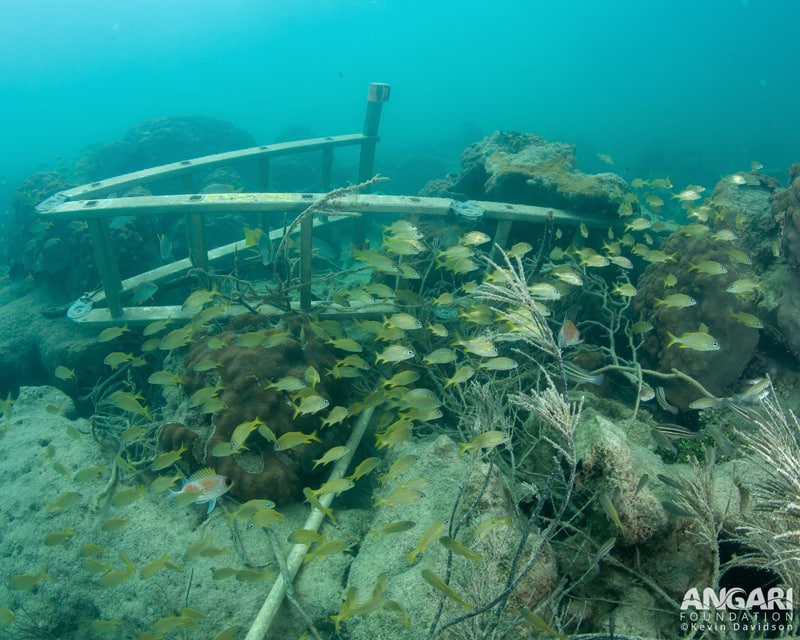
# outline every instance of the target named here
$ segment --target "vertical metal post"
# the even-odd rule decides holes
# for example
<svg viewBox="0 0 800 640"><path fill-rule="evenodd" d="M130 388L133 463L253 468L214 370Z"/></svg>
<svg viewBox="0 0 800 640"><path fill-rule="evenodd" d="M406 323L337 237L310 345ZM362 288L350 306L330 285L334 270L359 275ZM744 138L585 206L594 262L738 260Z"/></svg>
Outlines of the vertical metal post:
<svg viewBox="0 0 800 640"><path fill-rule="evenodd" d="M390 85L383 83L371 83L369 86L366 113L362 133L366 136L374 137L375 140L361 143L359 165L359 182L363 182L373 177L375 153L379 126L382 108L382 104L388 100L390 95ZM366 216L362 216L354 223L353 238L353 243L359 247L363 246L366 236Z"/></svg>
<svg viewBox="0 0 800 640"><path fill-rule="evenodd" d="M270 173L270 162L269 157L261 157L258 161L258 181L260 191L265 193L269 191ZM266 233L270 233L270 215L267 211L258 213L259 227Z"/></svg>
<svg viewBox="0 0 800 640"><path fill-rule="evenodd" d="M302 310L307 312L311 310L311 289L313 238L313 214L305 214L300 222L300 306Z"/></svg>
<svg viewBox="0 0 800 640"><path fill-rule="evenodd" d="M390 85L382 83L371 83L369 87L366 114L362 133L366 136L377 138L383 102L388 101L390 93ZM373 177L375 152L377 140L361 143L359 166L359 181L363 182Z"/></svg>
<svg viewBox="0 0 800 640"><path fill-rule="evenodd" d="M122 318L123 310L121 302L121 295L122 285L117 260L111 244L110 232L107 218L89 218L88 225L96 263L110 313L113 318Z"/></svg>
<svg viewBox="0 0 800 640"><path fill-rule="evenodd" d="M194 267L207 271L209 267L208 255L205 241L204 224L204 215L192 213L185 215L185 221L187 236L187 242L190 260ZM182 179L184 192L190 194L194 192L194 188L192 175L188 173L183 175Z"/></svg>
<svg viewBox="0 0 800 640"><path fill-rule="evenodd" d="M333 150L331 147L327 147L323 149L322 164L322 173L321 180L323 193L331 190L331 182L333 158Z"/></svg>

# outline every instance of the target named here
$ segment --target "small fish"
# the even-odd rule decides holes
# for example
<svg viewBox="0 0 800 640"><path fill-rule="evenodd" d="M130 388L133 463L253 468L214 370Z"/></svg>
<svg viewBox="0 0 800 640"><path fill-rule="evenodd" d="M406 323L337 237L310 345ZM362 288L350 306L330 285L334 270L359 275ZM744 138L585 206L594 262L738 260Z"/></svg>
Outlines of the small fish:
<svg viewBox="0 0 800 640"><path fill-rule="evenodd" d="M355 486L355 482L350 477L345 477L326 481L319 489L313 490L313 494L317 497L323 496L331 494L337 496L345 491L351 489Z"/></svg>
<svg viewBox="0 0 800 640"><path fill-rule="evenodd" d="M381 463L381 459L377 457L369 457L360 462L353 471L354 472L347 477L355 482L362 477L370 473Z"/></svg>
<svg viewBox="0 0 800 640"><path fill-rule="evenodd" d="M638 292L635 286L629 282L622 283L615 283L611 292L622 297L635 297Z"/></svg>
<svg viewBox="0 0 800 640"><path fill-rule="evenodd" d="M668 348L676 344L681 348L687 348L696 351L716 351L720 349L720 345L714 337L705 332L700 331L698 332L685 332L679 337L667 332L669 339Z"/></svg>
<svg viewBox="0 0 800 640"><path fill-rule="evenodd" d="M311 434L307 434L295 431L285 433L278 438L273 446L276 451L290 450L302 445L310 444L312 442L322 442L317 436L317 432L315 431Z"/></svg>
<svg viewBox="0 0 800 640"><path fill-rule="evenodd" d="M348 453L348 448L340 445L341 446L336 446L328 450L321 458L314 460L314 465L311 470L316 469L317 466L322 465L326 465L339 459Z"/></svg>
<svg viewBox="0 0 800 640"><path fill-rule="evenodd" d="M719 275L726 274L728 271L726 267L717 261L711 260L705 260L695 264L691 264L689 271L697 271L700 273L708 275Z"/></svg>
<svg viewBox="0 0 800 640"><path fill-rule="evenodd" d="M438 541L447 549L453 553L472 561L481 561L483 556L476 554L460 542L453 538L448 536L441 536Z"/></svg>
<svg viewBox="0 0 800 640"><path fill-rule="evenodd" d="M401 329L407 331L421 329L422 325L420 321L410 314L401 312L402 313L395 313L387 319L385 321L386 326Z"/></svg>
<svg viewBox="0 0 800 640"><path fill-rule="evenodd" d="M316 394L313 394L302 397L301 401L297 404L295 404L294 417L295 418L299 415L311 415L320 411L329 406L330 402L328 399Z"/></svg>
<svg viewBox="0 0 800 640"><path fill-rule="evenodd" d="M559 348L564 349L581 344L583 340L579 330L572 320L568 319L565 319L558 332L557 341Z"/></svg>
<svg viewBox="0 0 800 640"><path fill-rule="evenodd" d="M741 324L752 329L764 329L764 323L751 313L747 313L743 311L737 311L734 313L729 313L727 317L732 318Z"/></svg>
<svg viewBox="0 0 800 640"><path fill-rule="evenodd" d="M304 544L308 545L316 543L319 544L325 540L325 536L317 531L313 530L300 528L295 530L289 534L287 540L295 544Z"/></svg>
<svg viewBox="0 0 800 640"><path fill-rule="evenodd" d="M624 534L625 528L620 518L617 510L610 498L605 493L601 493L599 497L599 501L603 510L620 532Z"/></svg>
<svg viewBox="0 0 800 640"><path fill-rule="evenodd" d="M423 358L423 362L427 364L446 364L455 361L458 356L452 349L444 348L440 348L433 351Z"/></svg>
<svg viewBox="0 0 800 640"><path fill-rule="evenodd" d="M382 381L381 387L387 387L391 388L399 386L407 386L414 383L419 379L420 375L418 372L409 369L395 373L391 378Z"/></svg>
<svg viewBox="0 0 800 640"><path fill-rule="evenodd" d="M417 502L424 495L419 489L398 485L388 496L377 496L373 506L377 507L384 506L392 507L397 506L409 506Z"/></svg>
<svg viewBox="0 0 800 640"><path fill-rule="evenodd" d="M673 287L678 281L677 276L671 272L664 277L664 287L667 288Z"/></svg>
<svg viewBox="0 0 800 640"><path fill-rule="evenodd" d="M152 298L158 290L158 286L152 282L148 281L146 282L141 282L134 287L132 291L131 302L135 305L140 305Z"/></svg>
<svg viewBox="0 0 800 640"><path fill-rule="evenodd" d="M264 388L265 390L270 389L291 393L298 391L306 387L308 385L302 380L293 376L285 376L275 382L267 384Z"/></svg>
<svg viewBox="0 0 800 640"><path fill-rule="evenodd" d="M528 253L533 250L532 245L526 242L518 242L506 251L506 255L511 258L521 258Z"/></svg>
<svg viewBox="0 0 800 640"><path fill-rule="evenodd" d="M469 380L476 372L474 368L468 365L465 365L458 368L452 377L445 379L445 388L455 385L461 384Z"/></svg>
<svg viewBox="0 0 800 640"><path fill-rule="evenodd" d="M437 575L432 571L428 569L423 569L421 573L424 579L435 589L447 597L467 610L471 610L472 606L461 598L458 594Z"/></svg>
<svg viewBox="0 0 800 640"><path fill-rule="evenodd" d="M710 235L711 239L724 242L731 242L737 240L738 236L732 231L728 229L722 229Z"/></svg>
<svg viewBox="0 0 800 640"><path fill-rule="evenodd" d="M428 547L442 535L449 523L449 519L444 517L432 522L421 536L414 550L408 553L407 557L409 564L413 565L419 556L426 551Z"/></svg>
<svg viewBox="0 0 800 640"><path fill-rule="evenodd" d="M384 362L387 363L396 363L415 357L415 352L410 348L399 344L395 344L384 349L381 353L376 355L376 363Z"/></svg>
<svg viewBox="0 0 800 640"><path fill-rule="evenodd" d="M497 430L491 430L479 434L468 443L459 443L460 452L458 453L463 454L468 451L477 451L481 449L492 449L504 443L508 442L509 438L507 433Z"/></svg>
<svg viewBox="0 0 800 640"><path fill-rule="evenodd" d="M334 348L353 353L359 353L363 351L362 345L350 338L340 338L336 339L331 339L326 342L334 347Z"/></svg>
<svg viewBox="0 0 800 640"><path fill-rule="evenodd" d="M131 519L123 517L115 517L104 520L101 525L102 529L107 532L111 532L119 530L127 526L131 523Z"/></svg>
<svg viewBox="0 0 800 640"><path fill-rule="evenodd" d="M147 408L140 403L143 398L141 395L126 391L115 391L108 396L109 400L123 411L142 416L149 421L153 421Z"/></svg>
<svg viewBox="0 0 800 640"><path fill-rule="evenodd" d="M656 299L655 307L662 306L669 308L673 308L680 309L697 304L695 299L688 295L680 293L667 295L664 299Z"/></svg>
<svg viewBox="0 0 800 640"><path fill-rule="evenodd" d="M192 366L192 370L200 373L212 370L221 367L222 365L221 363L208 358L199 361L194 365Z"/></svg>
<svg viewBox="0 0 800 640"><path fill-rule="evenodd" d="M74 369L69 369L63 365L59 365L54 371L54 375L58 378L64 381L77 378L76 374Z"/></svg>
<svg viewBox="0 0 800 640"><path fill-rule="evenodd" d="M538 630L548 634L551 638L556 638L560 640L566 640L567 636L560 634L556 631L538 615L532 611L527 609L522 609L521 613L525 620ZM613 636L609 637L613 640Z"/></svg>
<svg viewBox="0 0 800 640"><path fill-rule="evenodd" d="M489 533L502 526L509 528L512 526L511 517L507 515L502 517L489 517L480 522L475 529L475 541L483 540Z"/></svg>
<svg viewBox="0 0 800 640"><path fill-rule="evenodd" d="M642 254L642 259L652 264L663 264L671 261L675 262L675 254L668 254L664 251L652 249L654 250L648 250Z"/></svg>
<svg viewBox="0 0 800 640"><path fill-rule="evenodd" d="M14 589L21 590L26 590L31 589L39 584L41 581L51 577L50 575L46 573L45 567L42 567L38 573L34 574L20 574L12 576L8 581L9 586Z"/></svg>
<svg viewBox="0 0 800 640"><path fill-rule="evenodd" d="M348 407L336 406L331 408L321 422L321 427L330 427L343 422L350 414Z"/></svg>
<svg viewBox="0 0 800 640"><path fill-rule="evenodd" d="M58 511L62 511L71 507L77 504L81 496L78 492L70 491L62 493L51 502L46 502L46 512Z"/></svg>
<svg viewBox="0 0 800 640"><path fill-rule="evenodd" d="M416 522L409 520L400 520L398 521L391 522L369 532L378 535L387 535L395 533L399 533L407 531L416 526Z"/></svg>
<svg viewBox="0 0 800 640"><path fill-rule="evenodd" d="M155 372L148 377L148 383L153 385L168 386L176 387L183 383L182 378L173 372L165 370Z"/></svg>
<svg viewBox="0 0 800 640"><path fill-rule="evenodd" d="M303 560L304 564L309 562L316 558L339 553L356 544L357 540L350 538L343 537L325 542L319 545L306 554Z"/></svg>
<svg viewBox="0 0 800 640"><path fill-rule="evenodd" d="M303 493L309 503L318 510L330 519L332 523L336 524L336 520L330 507L325 507L315 496L312 489L307 487L303 489Z"/></svg>
<svg viewBox="0 0 800 640"><path fill-rule="evenodd" d="M108 342L118 338L130 330L126 324L121 327L114 326L103 330L98 336L98 342Z"/></svg>
<svg viewBox="0 0 800 640"><path fill-rule="evenodd" d="M726 289L727 292L739 295L751 292L760 289L760 281L754 278L742 278L736 280L729 285Z"/></svg>
<svg viewBox="0 0 800 640"><path fill-rule="evenodd" d="M677 194L673 194L672 197L681 201L688 202L697 200L701 198L700 194L697 190L688 188Z"/></svg>
<svg viewBox="0 0 800 640"><path fill-rule="evenodd" d="M77 471L73 477L76 482L86 482L97 479L109 470L102 466L92 466L83 468Z"/></svg>
<svg viewBox="0 0 800 640"><path fill-rule="evenodd" d="M563 368L565 376L570 380L578 384L591 384L598 386L604 382L604 374L599 374L593 375L588 371L570 361L563 361Z"/></svg>
<svg viewBox="0 0 800 640"><path fill-rule="evenodd" d="M463 339L459 337L453 342L451 346L461 346L464 350L477 356L490 358L498 355L497 349L493 342L487 339L476 338L472 339Z"/></svg>
<svg viewBox="0 0 800 640"><path fill-rule="evenodd" d="M160 558L149 562L139 569L140 580L146 580L156 575L160 571L166 567L170 560L168 555L165 554Z"/></svg>
<svg viewBox="0 0 800 640"><path fill-rule="evenodd" d="M687 510L681 507L673 502L668 500L661 501L661 503L664 510L677 516L692 519L696 519L699 517L697 514Z"/></svg>
<svg viewBox="0 0 800 640"><path fill-rule="evenodd" d="M96 619L91 622L90 626L93 632L100 634L114 633L119 626L121 626L124 622L113 619Z"/></svg>
<svg viewBox="0 0 800 640"><path fill-rule="evenodd" d="M211 513L215 506L217 498L225 494L233 484L227 477L217 474L213 468L206 467L194 473L187 479L183 483L181 490L177 492L173 491L169 491L169 497L174 498L181 495L192 496L192 501L199 504L208 503L207 513Z"/></svg>
<svg viewBox="0 0 800 640"><path fill-rule="evenodd" d="M625 231L643 231L650 228L653 222L643 217L639 217L632 220L625 225Z"/></svg>
<svg viewBox="0 0 800 640"><path fill-rule="evenodd" d="M0 608L0 625L6 626L13 624L16 620L16 614L11 610L7 608Z"/></svg>
<svg viewBox="0 0 800 640"><path fill-rule="evenodd" d="M44 543L48 546L57 546L63 544L76 534L76 531L67 526L65 529L51 532L44 536Z"/></svg>
<svg viewBox="0 0 800 640"><path fill-rule="evenodd" d="M478 365L479 369L498 371L509 371L518 368L519 364L511 358L507 357L494 357L496 358L491 358Z"/></svg>
<svg viewBox="0 0 800 640"><path fill-rule="evenodd" d="M460 238L459 243L466 246L478 246L490 241L492 237L481 231L475 230L466 233Z"/></svg>
<svg viewBox="0 0 800 640"><path fill-rule="evenodd" d="M171 240L164 234L156 234L159 242L159 254L162 260L167 261L174 260L173 253L173 245Z"/></svg>
<svg viewBox="0 0 800 640"><path fill-rule="evenodd" d="M611 156L607 154L597 153L597 156L600 161L606 164L612 165L614 164L614 160Z"/></svg>
<svg viewBox="0 0 800 640"><path fill-rule="evenodd" d="M561 298L561 293L554 285L547 283L535 283L527 287L532 298L539 300L557 300Z"/></svg>
<svg viewBox="0 0 800 640"><path fill-rule="evenodd" d="M179 461L184 453L188 450L182 442L179 449L160 454L154 461L150 468L156 471L164 469L173 465Z"/></svg>
<svg viewBox="0 0 800 640"><path fill-rule="evenodd" d="M144 488L139 486L135 487L130 487L117 491L112 498L112 504L119 506L127 506L140 499L145 492Z"/></svg>
<svg viewBox="0 0 800 640"><path fill-rule="evenodd" d="M232 450L244 444L247 439L252 432L267 425L257 417L253 420L241 423L234 428L230 441L230 446Z"/></svg>

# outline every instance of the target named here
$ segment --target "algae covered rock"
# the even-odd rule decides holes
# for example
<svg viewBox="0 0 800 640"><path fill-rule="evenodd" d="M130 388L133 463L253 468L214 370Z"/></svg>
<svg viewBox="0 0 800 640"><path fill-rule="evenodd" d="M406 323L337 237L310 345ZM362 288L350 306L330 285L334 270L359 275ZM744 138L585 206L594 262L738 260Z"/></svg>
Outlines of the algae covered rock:
<svg viewBox="0 0 800 640"><path fill-rule="evenodd" d="M409 639L423 637L436 617L438 607L443 604L440 625L466 612L465 606L443 596L424 578L423 571L430 571L442 579L449 575L449 586L466 605L478 607L503 591L511 562L520 538L519 524L511 517L512 526L499 526L480 540L475 541L477 525L488 518L511 516L513 508L497 469L458 453L457 444L445 435L435 439L406 444L388 459L389 463L403 456L416 456L413 465L400 477L386 482L377 495L389 496L397 487L423 477L427 482L420 500L406 506L380 506L349 571L347 587L357 589L357 603L368 602L378 580L385 580L388 597L400 605L407 616L391 605L363 615L356 614L344 622L349 637L358 640L381 638ZM522 552L522 563L538 551L538 561L509 599L505 616L512 619L522 606L531 607L554 588L557 580L555 560L551 549L534 530ZM470 559L454 554L448 571L448 550L437 540L442 534L458 539L481 559ZM399 520L409 520L415 523L411 529L397 533L379 535L376 531L387 524ZM478 616L450 630L479 629L486 621L485 616ZM420 539L438 525L442 529L420 553ZM528 637L525 632L509 627L506 638Z"/></svg>
<svg viewBox="0 0 800 640"><path fill-rule="evenodd" d="M782 250L786 258L787 268L783 277L783 294L777 314L778 323L791 348L796 354L800 354L800 162L790 167L790 183L789 188L775 194L772 201L772 211L783 227Z"/></svg>
<svg viewBox="0 0 800 640"><path fill-rule="evenodd" d="M614 173L586 174L578 170L575 155L575 145L548 141L536 135L505 131L498 131L466 148L462 154L460 174L429 182L419 195L452 197L554 207L597 216L614 216L630 189L625 181Z"/></svg>
<svg viewBox="0 0 800 640"><path fill-rule="evenodd" d="M742 323L740 313L755 314L758 293L753 291L738 295L728 290L734 281L753 274L750 268L731 261L726 253L731 247L730 242L718 241L708 236L692 237L679 229L664 242L661 249L672 257L666 264L650 264L636 283L639 292L633 305L655 328L644 339L642 364L666 372L677 369L697 380L713 394L723 395L727 387L738 380L754 353L759 339L758 329ZM685 409L698 395L697 390L682 382L672 382L666 386L670 403ZM716 339L716 348L701 350L673 340L689 333L700 333L705 331ZM718 263L727 270L723 273L704 272L704 264ZM689 296L693 302L673 302L672 295ZM669 286L665 280L668 275L674 276L675 284Z"/></svg>

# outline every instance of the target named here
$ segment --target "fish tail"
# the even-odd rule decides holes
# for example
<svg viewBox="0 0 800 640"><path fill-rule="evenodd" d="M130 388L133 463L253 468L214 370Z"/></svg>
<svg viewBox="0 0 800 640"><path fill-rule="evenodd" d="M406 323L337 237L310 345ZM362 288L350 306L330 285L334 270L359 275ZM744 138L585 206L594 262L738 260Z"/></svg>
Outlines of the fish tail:
<svg viewBox="0 0 800 640"><path fill-rule="evenodd" d="M677 336L674 335L668 331L667 334L670 341L669 342L667 346L667 348L668 348L675 344L679 344L679 340Z"/></svg>

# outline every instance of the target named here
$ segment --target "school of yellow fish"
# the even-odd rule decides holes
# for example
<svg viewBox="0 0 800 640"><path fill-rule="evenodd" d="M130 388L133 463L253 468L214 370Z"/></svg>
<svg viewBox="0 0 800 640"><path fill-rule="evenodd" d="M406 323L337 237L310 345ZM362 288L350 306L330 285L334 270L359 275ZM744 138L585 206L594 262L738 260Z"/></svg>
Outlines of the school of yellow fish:
<svg viewBox="0 0 800 640"><path fill-rule="evenodd" d="M522 309L508 309L501 313L474 297L483 282L503 284L503 272L488 270L484 261L491 238L481 231L469 231L434 248L412 222L399 219L384 228L380 250L354 250L353 259L371 278L366 282L332 289L330 299L335 306L365 308L372 304L392 303L398 310L373 319L366 315L353 321L312 320L310 327L339 355L334 366L325 372L309 367L302 378L290 376L266 381L266 387L284 393L296 416L319 416L319 427L311 433L289 432L277 437L269 427L269 416L255 416L236 427L230 441L218 444L211 453L214 457L235 456L247 450L247 441L257 433L280 452L320 441L319 431L342 424L369 408L376 409L375 447L379 450L395 448L412 438L418 424L435 422L445 415L441 394L459 392L474 378L518 375L520 363L504 345L531 328ZM116 389L103 400L105 409L127 417L129 426L119 433L120 452L108 467L101 465L69 471L58 460L51 444L40 459L63 478L69 487L46 502L47 512L67 512L85 498L72 485L108 478L113 470L127 481L110 496L110 504L121 510L149 494L171 494L179 505L210 501L219 496L173 489L187 475L180 465L185 448L159 453L152 450L148 470L162 473L146 487L137 482L141 469L125 453L154 438L154 421L170 419L145 401L163 387L181 387L183 372L157 368L165 354L188 347L200 334L212 333L207 345L212 352L227 345L214 335L229 313L229 300L215 287L192 292L182 307L194 315L190 321L157 320L140 329L124 325L105 328L96 338L104 344L139 336L141 352L110 351L103 361L110 374L122 367L149 367L148 389ZM655 247L657 234L675 230L654 216L632 216L641 207L658 214L672 186L668 179L633 180L634 192L626 196L618 211L624 226L623 232L609 226L601 253L581 243L591 234L582 222L572 246L553 248L529 291L542 315L550 316L549 305L582 288L591 270L617 270L608 294L629 300L639 293L627 276L636 259L665 266L664 293L655 306L678 310L697 304L668 267L676 258ZM123 551L116 554L93 543L77 518L72 525L44 534L44 546L77 546L80 568L104 588L112 589L136 577L148 581L163 572L184 572L193 559L225 556L231 552L203 536L188 544L182 560L162 555L137 566ZM477 563L482 559L476 548L492 528L513 526L510 518L487 518L462 541L449 536L447 518L418 523L400 518L368 534L390 535L418 528L415 547L403 551L411 566L433 545L440 544L450 552ZM702 187L690 185L671 196L683 205L691 222L682 228L682 234L706 237L727 247L726 254L737 266L749 264L749 257L736 246L736 229L705 224L716 214L713 201L700 205ZM402 455L377 478L374 508L409 507L422 497L427 480L406 477L414 467L415 456ZM355 589L347 590L339 612L331 617L337 629L351 617L379 611L395 612L407 626L409 620L400 602L392 599L383 574L363 602ZM304 489L307 503L335 522L335 510L322 506L321 497L341 495L383 465L380 456L359 461L349 476ZM310 545L305 563L350 550L359 540L347 536L330 538L317 532L298 528L289 536L292 543ZM333 404L314 390L324 376L365 380L372 390L350 403ZM250 500L227 514L228 521L269 528L284 519L266 495L263 500ZM180 629L198 627L209 615L186 607L179 614L158 619L139 638L161 638ZM511 444L507 433L490 429L459 445L462 455L481 455ZM259 585L276 576L264 568L224 566L215 569L211 578ZM723 348L701 323L697 330L670 337L669 345L701 352ZM232 343L247 349L271 349L289 339L288 331L256 331L239 334ZM196 390L186 401L198 413L212 414L225 410L219 383ZM433 570L426 568L420 574L434 592L467 611L473 607ZM420 268L427 260L440 275L438 289L430 293L385 284L423 279ZM7 577L9 588L28 591L50 578L44 566L37 571ZM760 290L758 278L744 276L726 287L730 295L747 295ZM724 263L708 260L693 264L692 270L710 277L728 272ZM116 619L96 619L92 624L93 632L115 634L127 623ZM344 446L334 446L313 462L315 468L332 464L348 453ZM113 532L133 524L122 512L101 522L102 531ZM565 323L558 345L568 349L581 343L580 333ZM533 251L531 244L521 241L506 250L511 259L523 259ZM759 318L741 311L731 317L749 327L761 328ZM75 370L59 365L53 375L67 384L77 379ZM194 364L194 371L212 371L220 365L209 358ZM240 628L219 630L214 640L239 637ZM633 333L649 331L653 326L641 319L627 328ZM14 624L16 613L0 608L0 624ZM748 174L734 174L730 183L748 185ZM1 409L8 418L14 402L9 395Z"/></svg>

